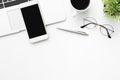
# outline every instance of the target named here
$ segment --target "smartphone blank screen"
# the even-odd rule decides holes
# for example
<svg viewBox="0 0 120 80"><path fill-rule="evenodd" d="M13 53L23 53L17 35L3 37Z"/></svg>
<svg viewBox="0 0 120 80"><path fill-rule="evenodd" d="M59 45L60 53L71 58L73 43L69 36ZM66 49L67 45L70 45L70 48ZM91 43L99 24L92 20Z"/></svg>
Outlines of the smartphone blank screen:
<svg viewBox="0 0 120 80"><path fill-rule="evenodd" d="M46 33L45 27L43 21L40 11L38 4L36 4L34 5L22 8L21 9L21 10L23 17L26 27L26 28L28 32L29 37L30 39L33 38L43 35L47 34Z"/></svg>

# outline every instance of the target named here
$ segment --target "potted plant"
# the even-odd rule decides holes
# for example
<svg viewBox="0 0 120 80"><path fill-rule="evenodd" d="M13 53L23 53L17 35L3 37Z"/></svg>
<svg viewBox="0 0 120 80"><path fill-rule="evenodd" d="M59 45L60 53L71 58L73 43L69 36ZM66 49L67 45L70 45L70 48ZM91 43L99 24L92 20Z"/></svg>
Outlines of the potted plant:
<svg viewBox="0 0 120 80"><path fill-rule="evenodd" d="M104 11L105 15L112 18L120 21L120 0L102 0L104 4Z"/></svg>

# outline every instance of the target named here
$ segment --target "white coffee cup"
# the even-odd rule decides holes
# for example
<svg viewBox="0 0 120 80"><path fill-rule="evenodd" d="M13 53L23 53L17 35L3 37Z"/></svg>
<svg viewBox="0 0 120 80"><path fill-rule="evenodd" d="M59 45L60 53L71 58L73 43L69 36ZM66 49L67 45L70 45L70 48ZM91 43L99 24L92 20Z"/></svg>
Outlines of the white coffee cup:
<svg viewBox="0 0 120 80"><path fill-rule="evenodd" d="M73 14L74 17L77 13L88 11L87 10L89 9L90 5L90 0L70 0L72 6L75 10Z"/></svg>

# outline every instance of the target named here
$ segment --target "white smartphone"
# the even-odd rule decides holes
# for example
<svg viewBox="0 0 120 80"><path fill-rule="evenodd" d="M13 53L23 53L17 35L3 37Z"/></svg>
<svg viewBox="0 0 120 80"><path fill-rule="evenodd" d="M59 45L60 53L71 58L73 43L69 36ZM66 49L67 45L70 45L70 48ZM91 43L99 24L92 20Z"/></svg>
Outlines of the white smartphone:
<svg viewBox="0 0 120 80"><path fill-rule="evenodd" d="M33 4L29 6L22 8L21 9L21 10L23 17L26 27L30 41L30 42L34 43L39 41L44 40L48 38L48 35L46 31L44 23L41 12L39 6L39 4L37 3L35 4Z"/></svg>

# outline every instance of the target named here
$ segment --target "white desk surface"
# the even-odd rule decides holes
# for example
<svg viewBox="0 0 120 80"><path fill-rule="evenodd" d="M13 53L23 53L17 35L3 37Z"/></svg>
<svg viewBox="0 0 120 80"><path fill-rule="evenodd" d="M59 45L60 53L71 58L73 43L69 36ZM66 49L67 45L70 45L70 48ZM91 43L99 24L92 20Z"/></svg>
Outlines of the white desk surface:
<svg viewBox="0 0 120 80"><path fill-rule="evenodd" d="M71 17L73 10L70 6L70 4L69 0L64 0L65 4L65 11L66 9L67 18L65 22L53 25L47 27L47 30L49 34L49 40L35 44L30 44L28 40L27 33L26 31L19 34L17 34L6 37L0 39L0 80L120 80L120 29L119 22L114 21L104 17L102 12L102 8L99 7L102 6L101 0L90 0L92 1L92 5L90 9L85 13L81 16L82 13L75 17L75 18ZM115 29L115 33L112 35L112 39L109 39L105 37L100 34L98 29L89 30L87 29L83 30L90 34L89 35L88 37L61 31L56 29L56 27L70 27L70 28L74 27L75 29L79 29L79 26L82 25L81 17L85 17L84 16L90 16L95 17L98 21L98 22L102 24L104 23L108 23L113 25Z"/></svg>

